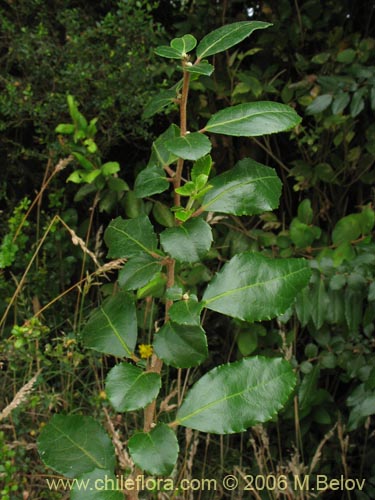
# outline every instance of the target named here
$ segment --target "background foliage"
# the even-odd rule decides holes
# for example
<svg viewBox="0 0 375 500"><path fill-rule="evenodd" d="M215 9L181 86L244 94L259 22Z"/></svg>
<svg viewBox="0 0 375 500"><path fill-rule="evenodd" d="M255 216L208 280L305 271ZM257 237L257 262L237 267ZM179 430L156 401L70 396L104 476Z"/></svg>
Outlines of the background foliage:
<svg viewBox="0 0 375 500"><path fill-rule="evenodd" d="M229 55L217 55L215 74L192 82L190 118L197 128L222 107L258 100L277 100L293 106L304 119L292 137L282 135L251 139L217 136L213 154L216 172L226 171L246 155L276 168L283 181L282 204L275 214L241 220L227 216L215 225L216 250L225 259L247 249L261 250L265 255L286 257L301 256L308 258L314 273L309 286L286 314L274 321L250 324L208 312L205 321L213 358L204 365L205 372L212 366L252 354L282 352L293 361L299 377L298 404L291 404L278 421L235 437L197 441L192 476L219 477L237 467L246 474L277 470L305 474L314 463L314 471L331 476L366 477L365 491L349 498L372 498L375 494L374 448L370 441L374 431L371 415L375 413L374 312L375 289L374 228L375 128L373 121L375 102L374 2L319 2L315 0L254 2L232 1L168 2L103 1L90 4L65 0L47 3L38 0L16 2L8 1L0 7L1 38L0 107L1 145L3 160L0 190L2 244L0 248L0 308L3 313L48 227L48 235L2 327L0 346L2 407L11 401L15 393L39 368L43 368L39 386L15 412L0 433L0 452L5 461L0 477L4 484L0 498L39 498L52 498L41 476L45 472L32 447L43 423L56 411L83 411L105 421L102 408L108 408L102 383L112 361L81 348L80 326L92 304L99 300L95 277L32 320L42 307L94 269L91 259L63 224L52 218L57 214L103 261L101 226L117 215L136 216L147 209L147 201L136 200L130 189L138 171L147 164L150 141L174 119L173 114L144 121L141 111L156 88L166 88L166 80L177 78L167 64L156 60L151 48L171 38L191 31L197 38L222 24L249 18L273 23L273 27L258 34ZM68 155L72 148L53 132L58 123L69 121L65 94L74 95L82 114L89 119L98 117L96 139L101 155L92 159L103 165L108 160L119 162L121 185L98 184L95 191L64 181L81 166L76 158L52 180L24 223L24 216L60 156ZM207 261L185 267L185 281L199 290L216 272ZM138 313L143 322L145 342L154 313L147 303ZM111 294L113 280L110 276L100 295ZM116 421L126 437L132 423ZM112 200L115 192L117 204L103 204L106 194ZM322 455L317 458L316 451L323 442ZM197 371L192 372L191 381L198 379Z"/></svg>

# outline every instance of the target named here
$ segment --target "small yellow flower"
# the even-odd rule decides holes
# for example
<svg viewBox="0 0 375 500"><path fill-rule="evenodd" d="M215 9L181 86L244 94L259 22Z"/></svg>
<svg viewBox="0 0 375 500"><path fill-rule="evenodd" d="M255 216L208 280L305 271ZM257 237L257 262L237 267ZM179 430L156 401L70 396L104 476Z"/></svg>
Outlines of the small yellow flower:
<svg viewBox="0 0 375 500"><path fill-rule="evenodd" d="M153 352L153 350L152 345L148 344L141 344L140 343L139 348L140 355L142 359L146 359L152 356Z"/></svg>
<svg viewBox="0 0 375 500"><path fill-rule="evenodd" d="M99 392L99 398L104 400L107 399L107 395L105 391L103 390Z"/></svg>

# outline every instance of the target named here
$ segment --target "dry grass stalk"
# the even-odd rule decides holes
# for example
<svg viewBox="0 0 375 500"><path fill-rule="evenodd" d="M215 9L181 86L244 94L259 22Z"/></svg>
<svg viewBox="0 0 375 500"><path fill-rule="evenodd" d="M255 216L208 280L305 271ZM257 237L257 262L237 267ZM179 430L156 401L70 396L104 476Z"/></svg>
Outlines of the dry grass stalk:
<svg viewBox="0 0 375 500"><path fill-rule="evenodd" d="M22 404L27 398L27 397L32 390L35 383L40 372L39 370L30 380L30 381L25 384L16 394L14 398L11 403L4 408L0 414L0 421L1 421L8 417L12 411Z"/></svg>
<svg viewBox="0 0 375 500"><path fill-rule="evenodd" d="M124 448L123 444L115 428L107 410L103 406L103 410L106 417L107 423L107 427L112 438L112 441L114 445L116 454L118 458L120 466L122 470L129 470L133 471L134 467L133 462L127 452Z"/></svg>
<svg viewBox="0 0 375 500"><path fill-rule="evenodd" d="M321 459L322 451L323 448L327 442L333 435L338 424L336 423L331 430L326 433L319 445L312 459L309 469L309 474L311 474L320 460Z"/></svg>

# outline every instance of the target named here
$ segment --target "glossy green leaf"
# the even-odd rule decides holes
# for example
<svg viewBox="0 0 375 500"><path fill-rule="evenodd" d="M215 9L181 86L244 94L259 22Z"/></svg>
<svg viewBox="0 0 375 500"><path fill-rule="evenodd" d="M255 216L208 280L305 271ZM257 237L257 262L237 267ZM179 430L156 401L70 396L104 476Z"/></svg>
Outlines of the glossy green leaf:
<svg viewBox="0 0 375 500"><path fill-rule="evenodd" d="M215 69L213 65L209 64L207 60L202 60L192 65L188 65L184 66L184 70L190 73L203 75L208 76L209 76L213 73L214 69Z"/></svg>
<svg viewBox="0 0 375 500"><path fill-rule="evenodd" d="M165 141L164 145L166 149L178 157L189 160L197 160L203 157L209 153L212 146L210 141L208 137L201 133L197 132L193 132L186 135L182 137L179 137Z"/></svg>
<svg viewBox="0 0 375 500"><path fill-rule="evenodd" d="M358 91L354 93L350 106L350 114L353 118L360 114L362 110L363 110L365 106L365 102L363 97L363 93L359 91Z"/></svg>
<svg viewBox="0 0 375 500"><path fill-rule="evenodd" d="M154 51L156 54L162 57L172 59L181 59L181 52L178 50L174 48L169 46L164 45L156 48Z"/></svg>
<svg viewBox="0 0 375 500"><path fill-rule="evenodd" d="M166 176L164 169L158 165L154 165L143 170L139 173L135 181L134 187L134 191L137 198L143 198L166 191L169 187L169 183Z"/></svg>
<svg viewBox="0 0 375 500"><path fill-rule="evenodd" d="M336 115L342 113L350 101L350 98L349 93L345 92L341 92L335 96L332 105L332 113Z"/></svg>
<svg viewBox="0 0 375 500"><path fill-rule="evenodd" d="M161 328L155 336L154 345L155 353L167 364L179 368L187 368L201 364L207 357L208 353L206 336L204 331L200 326L190 325L181 325L170 321Z"/></svg>
<svg viewBox="0 0 375 500"><path fill-rule="evenodd" d="M322 112L329 107L332 102L333 97L329 94L323 94L325 95L320 95L316 97L312 103L306 108L306 114L313 114L311 115L317 114Z"/></svg>
<svg viewBox="0 0 375 500"><path fill-rule="evenodd" d="M311 273L307 262L302 259L270 259L259 254L249 252L237 255L224 265L222 269L207 287L203 297L203 301L206 308L240 319L251 322L269 319L284 313L292 303L298 293L309 281Z"/></svg>
<svg viewBox="0 0 375 500"><path fill-rule="evenodd" d="M164 227L175 227L175 219L173 214L170 208L166 204L156 201L153 206L152 213L153 216L156 221L157 222Z"/></svg>
<svg viewBox="0 0 375 500"><path fill-rule="evenodd" d="M89 472L81 475L73 482L73 488L70 494L70 500L123 500L124 498L123 493L116 487L119 483L118 476L116 477L113 471L98 469L97 468ZM87 488L82 487L87 484Z"/></svg>
<svg viewBox="0 0 375 500"><path fill-rule="evenodd" d="M217 367L206 374L191 388L176 415L176 422L181 425L204 432L220 434L226 434L244 431L251 426L268 421L275 416L287 401L291 394L296 383L296 377L290 364L281 358L268 358L257 356Z"/></svg>
<svg viewBox="0 0 375 500"><path fill-rule="evenodd" d="M318 282L314 284L311 290L310 296L311 304L311 317L314 324L317 329L320 329L323 325L326 319L327 310L329 307L329 301L328 296L326 292L324 279L320 276Z"/></svg>
<svg viewBox="0 0 375 500"><path fill-rule="evenodd" d="M103 175L106 176L112 175L116 173L120 170L120 166L118 162L108 162L104 164L103 164L100 169Z"/></svg>
<svg viewBox="0 0 375 500"><path fill-rule="evenodd" d="M108 374L106 380L106 392L113 407L117 412L123 412L135 410L143 408L153 401L158 395L161 385L161 379L160 375L154 372L147 372L140 368L124 362L112 368Z"/></svg>
<svg viewBox="0 0 375 500"><path fill-rule="evenodd" d="M183 57L189 52L194 49L197 43L197 41L194 36L190 34L187 34L182 37L173 39L170 43L170 45L173 49L178 50L182 57Z"/></svg>
<svg viewBox="0 0 375 500"><path fill-rule="evenodd" d="M162 266L158 260L146 254L144 254L133 258L128 261L119 273L118 280L120 287L125 290L135 290L142 287L151 281L154 277L156 273L160 272Z"/></svg>
<svg viewBox="0 0 375 500"><path fill-rule="evenodd" d="M50 420L42 429L38 441L38 451L44 463L59 473L69 477L76 477L84 473L89 472L95 469L113 470L115 465L115 453L113 445L110 439L102 427L92 418L87 416L73 415L63 415L55 414Z"/></svg>
<svg viewBox="0 0 375 500"><path fill-rule="evenodd" d="M220 175L209 181L209 183L212 187L204 197L202 203L204 210L231 214L236 215L252 215L275 209L278 206L281 193L281 183L275 171L248 158L245 158L237 163L234 168Z"/></svg>
<svg viewBox="0 0 375 500"><path fill-rule="evenodd" d="M137 338L137 325L135 304L132 297L125 292L121 292L106 300L103 305L94 310L82 331L82 340L86 346L95 350L108 354L121 357L131 357L135 347Z"/></svg>
<svg viewBox="0 0 375 500"><path fill-rule="evenodd" d="M83 168L88 171L91 171L95 169L94 165L83 155L82 154L77 152L73 152L72 154L78 161Z"/></svg>
<svg viewBox="0 0 375 500"><path fill-rule="evenodd" d="M145 253L153 255L157 247L157 238L150 221L146 215L141 216L128 220L119 217L111 221L104 234L104 240L109 250L108 257L113 258L130 258Z"/></svg>
<svg viewBox="0 0 375 500"><path fill-rule="evenodd" d="M140 469L145 471L150 474L161 475L169 475L172 471L177 460L179 449L177 438L173 430L163 423L160 423L149 432L139 432L135 434L130 438L128 443L130 454L134 462Z"/></svg>
<svg viewBox="0 0 375 500"><path fill-rule="evenodd" d="M163 90L151 99L144 109L142 116L145 120L146 119L151 117L173 102L174 99L176 99L176 89L169 89L167 90Z"/></svg>
<svg viewBox="0 0 375 500"><path fill-rule="evenodd" d="M152 147L152 151L148 165L148 167L158 165L162 167L170 164L176 161L178 157L170 152L164 145L167 140L171 140L176 138L180 136L180 129L176 125L172 124L169 128L154 141Z"/></svg>
<svg viewBox="0 0 375 500"><path fill-rule="evenodd" d="M288 130L294 127L300 123L301 119L293 108L283 104L265 101L241 104L224 109L214 114L209 120L204 130L209 132L233 136L257 136L275 133Z"/></svg>
<svg viewBox="0 0 375 500"><path fill-rule="evenodd" d="M199 159L195 162L191 171L191 178L193 182L197 180L198 176L202 175L209 176L212 166L212 156L211 158L210 154Z"/></svg>
<svg viewBox="0 0 375 500"><path fill-rule="evenodd" d="M272 24L258 21L243 21L223 26L213 31L204 37L199 44L196 52L199 59L222 52L230 48L239 43L247 37L254 31L258 29L264 29L270 26Z"/></svg>
<svg viewBox="0 0 375 500"><path fill-rule="evenodd" d="M195 299L189 298L189 299L177 301L170 307L169 312L169 316L172 321L178 324L183 325L200 325L200 315L202 308L202 304Z"/></svg>
<svg viewBox="0 0 375 500"><path fill-rule="evenodd" d="M160 241L164 251L174 258L182 262L196 262L201 260L211 247L212 239L212 232L210 226L201 218L194 218L177 227L165 229L160 235Z"/></svg>
<svg viewBox="0 0 375 500"><path fill-rule="evenodd" d="M70 124L62 123L55 128L55 133L70 135L74 133L75 129L75 128L74 124Z"/></svg>
<svg viewBox="0 0 375 500"><path fill-rule="evenodd" d="M332 235L332 240L335 245L339 245L342 243L348 243L355 240L359 237L361 233L360 218L360 214L351 214L340 219L336 224L333 230Z"/></svg>
<svg viewBox="0 0 375 500"><path fill-rule="evenodd" d="M163 273L156 273L154 277L145 285L138 290L136 296L138 300L148 297L155 297L160 298L164 293L167 280L167 276Z"/></svg>
<svg viewBox="0 0 375 500"><path fill-rule="evenodd" d="M360 325L362 321L363 315L363 301L364 297L362 291L347 289L345 292L344 305L345 303L345 317L350 333L357 334Z"/></svg>
<svg viewBox="0 0 375 500"><path fill-rule="evenodd" d="M311 317L312 305L309 287L305 287L297 296L295 304L295 307L298 319L300 322L302 327L306 326Z"/></svg>

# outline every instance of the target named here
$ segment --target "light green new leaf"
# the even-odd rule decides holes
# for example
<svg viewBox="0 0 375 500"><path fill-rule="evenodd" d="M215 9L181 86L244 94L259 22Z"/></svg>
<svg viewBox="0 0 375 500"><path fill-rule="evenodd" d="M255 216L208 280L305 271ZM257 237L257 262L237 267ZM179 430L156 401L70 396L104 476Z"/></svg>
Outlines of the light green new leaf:
<svg viewBox="0 0 375 500"><path fill-rule="evenodd" d="M130 258L145 253L153 255L157 247L157 238L152 225L149 219L145 214L129 220L119 217L111 221L104 234L104 240L109 249L108 257L113 258Z"/></svg>
<svg viewBox="0 0 375 500"><path fill-rule="evenodd" d="M110 439L102 427L91 417L76 415L63 415L55 414L41 431L38 441L38 451L44 463L59 473L69 477L76 477L84 473L89 472L95 469L113 470L115 465L115 453L113 445Z"/></svg>
<svg viewBox="0 0 375 500"><path fill-rule="evenodd" d="M135 290L142 287L151 281L155 276L161 270L161 266L160 262L147 254L143 254L133 258L128 261L119 273L118 280L120 287L125 290Z"/></svg>
<svg viewBox="0 0 375 500"><path fill-rule="evenodd" d="M142 116L145 119L152 117L153 115L157 113L172 102L176 97L176 89L169 89L167 90L163 90L151 99L144 109Z"/></svg>
<svg viewBox="0 0 375 500"><path fill-rule="evenodd" d="M189 160L197 160L203 157L209 153L212 147L212 145L208 137L198 132L193 132L195 133L190 133L182 137L178 137L173 139L167 140L164 144L165 148L172 153L178 157Z"/></svg>
<svg viewBox="0 0 375 500"><path fill-rule="evenodd" d="M237 215L252 215L272 210L278 207L282 185L275 171L248 158L245 158L237 163L234 168L220 175L209 181L211 188L206 194L203 199L202 204L203 209L206 210Z"/></svg>
<svg viewBox="0 0 375 500"><path fill-rule="evenodd" d="M224 109L214 114L207 123L203 131L233 136L257 136L275 133L288 130L294 127L300 123L301 119L294 109L284 104L265 101L241 104Z"/></svg>
<svg viewBox="0 0 375 500"><path fill-rule="evenodd" d="M130 438L128 443L130 454L134 462L140 469L145 471L150 474L161 475L165 476L171 473L176 462L179 450L178 442L175 433L165 423L160 423L149 432L140 432L135 434Z"/></svg>
<svg viewBox="0 0 375 500"><path fill-rule="evenodd" d="M223 26L211 32L202 39L197 48L197 57L200 59L219 53L228 49L239 43L247 37L254 31L258 29L263 29L270 26L272 24L258 21L243 21Z"/></svg>
<svg viewBox="0 0 375 500"><path fill-rule="evenodd" d="M224 265L222 269L207 287L203 297L203 301L206 308L240 319L251 322L270 319L284 313L294 300L298 292L306 286L310 278L311 272L307 262L302 259L270 259L260 254L249 252L237 255Z"/></svg>
<svg viewBox="0 0 375 500"><path fill-rule="evenodd" d="M186 300L181 300L174 303L169 310L169 316L172 321L181 325L200 325L200 314L203 307L201 303L196 300L190 298Z"/></svg>
<svg viewBox="0 0 375 500"><path fill-rule="evenodd" d="M166 191L169 187L169 183L166 177L164 169L160 166L155 165L147 168L141 171L138 175L135 181L134 190L135 194L137 198L143 198Z"/></svg>
<svg viewBox="0 0 375 500"><path fill-rule="evenodd" d="M147 166L150 167L155 165L164 166L169 165L174 162L179 158L170 152L164 145L167 140L171 140L176 138L180 136L180 129L176 125L172 124L169 128L154 141L152 147L152 152Z"/></svg>
<svg viewBox="0 0 375 500"><path fill-rule="evenodd" d="M147 372L137 367L124 362L112 368L108 374L106 380L106 392L113 407L117 412L123 412L135 410L143 408L154 400L158 394L161 386L161 378L159 374L152 372Z"/></svg>
<svg viewBox="0 0 375 500"><path fill-rule="evenodd" d="M172 47L163 45L158 47L154 50L155 53L160 56L165 58L176 59L181 59L181 55L180 51Z"/></svg>
<svg viewBox="0 0 375 500"><path fill-rule="evenodd" d="M116 173L120 170L120 166L118 162L108 162L104 164L103 164L100 169L103 175L106 176L112 175Z"/></svg>
<svg viewBox="0 0 375 500"><path fill-rule="evenodd" d="M194 218L189 220L185 223L177 227L165 229L160 235L160 241L164 251L174 258L182 262L187 262L191 263L200 261L210 249L212 241L212 232L210 227L202 218Z"/></svg>
<svg viewBox="0 0 375 500"><path fill-rule="evenodd" d="M123 500L124 498L123 494L117 487L117 482L118 480L113 471L98 469L97 468L76 478L73 484L73 488L70 494L70 500ZM87 489L81 486L85 484L90 485L96 485L96 487L90 486Z"/></svg>
<svg viewBox="0 0 375 500"><path fill-rule="evenodd" d="M245 358L237 362L216 367L205 375L191 388L176 415L176 423L199 431L220 434L226 434L244 431L251 426L268 421L284 406L291 394L296 383L296 378L290 364L281 358L267 358L258 356L250 358Z"/></svg>
<svg viewBox="0 0 375 500"><path fill-rule="evenodd" d="M332 240L335 245L339 245L343 243L349 243L359 237L361 233L361 214L350 214L340 219L336 224L333 230L332 235Z"/></svg>
<svg viewBox="0 0 375 500"><path fill-rule="evenodd" d="M106 300L99 308L95 309L82 331L82 336L84 344L88 347L98 351L120 357L131 357L135 348L137 337L137 325L135 305L132 296L123 291Z"/></svg>
<svg viewBox="0 0 375 500"><path fill-rule="evenodd" d="M180 52L180 57L184 57L187 53L194 49L197 43L197 41L194 36L191 35L191 34L187 34L182 37L173 39L170 43L171 47L176 50Z"/></svg>
<svg viewBox="0 0 375 500"><path fill-rule="evenodd" d="M155 337L154 344L155 353L167 364L179 368L187 368L201 364L207 357L208 353L206 336L204 331L200 326L188 325L182 325L171 322L168 322L160 329Z"/></svg>
<svg viewBox="0 0 375 500"><path fill-rule="evenodd" d="M186 65L183 69L189 73L205 75L206 76L210 76L213 72L215 68L205 60L203 60L190 66Z"/></svg>

